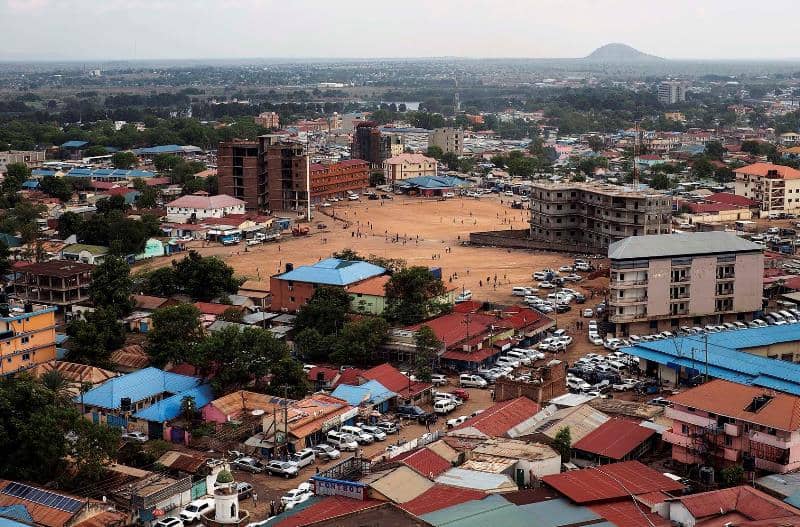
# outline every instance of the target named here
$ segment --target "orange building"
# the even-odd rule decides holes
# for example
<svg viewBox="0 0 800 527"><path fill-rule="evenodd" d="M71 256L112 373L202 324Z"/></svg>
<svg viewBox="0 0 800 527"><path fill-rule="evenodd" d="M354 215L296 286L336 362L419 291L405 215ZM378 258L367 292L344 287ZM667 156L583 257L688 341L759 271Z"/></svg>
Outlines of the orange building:
<svg viewBox="0 0 800 527"><path fill-rule="evenodd" d="M56 359L56 349L55 312L57 308L27 303L23 305L7 304L0 305L0 377L32 368L38 365Z"/></svg>
<svg viewBox="0 0 800 527"><path fill-rule="evenodd" d="M358 160L348 160L328 165L314 164L310 166L311 203L318 203L332 197L342 198L346 197L348 191L360 193L369 186L369 178L370 172L369 165L366 161Z"/></svg>

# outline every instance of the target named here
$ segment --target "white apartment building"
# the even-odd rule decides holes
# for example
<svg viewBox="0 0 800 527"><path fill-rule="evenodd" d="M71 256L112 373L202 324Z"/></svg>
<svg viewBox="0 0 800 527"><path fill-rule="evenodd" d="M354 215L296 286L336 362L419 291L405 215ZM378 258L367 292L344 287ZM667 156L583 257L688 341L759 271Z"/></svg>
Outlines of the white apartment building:
<svg viewBox="0 0 800 527"><path fill-rule="evenodd" d="M691 327L750 319L753 313L762 309L763 281L763 256L762 247L728 232L715 231L684 234L670 234L630 237L611 244L608 253L610 265L609 321L615 324L616 335L645 334L687 326Z"/></svg>
<svg viewBox="0 0 800 527"><path fill-rule="evenodd" d="M665 81L659 84L657 95L658 100L661 104L670 105L676 104L679 102L684 102L686 98L686 92L688 87L688 83L681 81Z"/></svg>
<svg viewBox="0 0 800 527"><path fill-rule="evenodd" d="M735 169L735 194L749 198L758 202L761 217L767 217L772 214L800 213L800 170L785 166L768 163L757 163Z"/></svg>

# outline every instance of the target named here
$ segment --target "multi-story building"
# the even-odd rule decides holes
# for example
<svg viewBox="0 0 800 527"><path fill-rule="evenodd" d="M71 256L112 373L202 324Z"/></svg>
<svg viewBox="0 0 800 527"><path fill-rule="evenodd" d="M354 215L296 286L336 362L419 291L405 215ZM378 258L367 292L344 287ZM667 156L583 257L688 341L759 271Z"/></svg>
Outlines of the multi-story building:
<svg viewBox="0 0 800 527"><path fill-rule="evenodd" d="M342 198L346 196L348 191L360 193L369 186L370 169L367 162L360 160L348 160L337 163L331 164L314 164L310 166L311 203L318 203L332 197Z"/></svg>
<svg viewBox="0 0 800 527"><path fill-rule="evenodd" d="M65 307L89 300L89 288L92 278L93 265L77 262L61 260L50 261L29 264L15 271L16 276L12 283L13 292L14 296L28 302L34 302Z"/></svg>
<svg viewBox="0 0 800 527"><path fill-rule="evenodd" d="M45 151L0 151L0 174L5 173L7 165L17 163L24 163L30 168L40 167L45 160Z"/></svg>
<svg viewBox="0 0 800 527"><path fill-rule="evenodd" d="M678 104L678 102L684 102L686 98L686 94L688 87L688 83L681 81L664 81L659 84L657 95L658 100L661 104L668 105Z"/></svg>
<svg viewBox="0 0 800 527"><path fill-rule="evenodd" d="M757 163L735 169L735 194L756 200L762 217L767 217L772 214L800 213L800 170L786 166L767 163Z"/></svg>
<svg viewBox="0 0 800 527"><path fill-rule="evenodd" d="M364 160L370 163L374 167L381 167L384 160L403 152L403 141L402 136L393 134L383 134L373 121L366 121L356 125L351 146L351 158Z"/></svg>
<svg viewBox="0 0 800 527"><path fill-rule="evenodd" d="M270 111L271 112L263 112L253 119L256 124L265 128L275 129L280 127L280 119L278 113Z"/></svg>
<svg viewBox="0 0 800 527"><path fill-rule="evenodd" d="M383 162L384 176L387 184L393 184L396 182L411 178L427 176L436 176L438 172L438 164L435 159L419 154L404 153L387 159Z"/></svg>
<svg viewBox="0 0 800 527"><path fill-rule="evenodd" d="M589 252L604 251L612 242L628 237L671 232L671 200L669 196L655 191L638 191L622 186L575 183L561 184L534 183L531 187L530 202L530 236L533 240Z"/></svg>
<svg viewBox="0 0 800 527"><path fill-rule="evenodd" d="M463 155L464 137L464 130L455 128L438 128L430 131L428 138L428 147L437 146L445 153L454 153L458 155Z"/></svg>
<svg viewBox="0 0 800 527"><path fill-rule="evenodd" d="M0 377L31 368L56 358L55 307L29 303L21 304L8 304L4 297L0 306Z"/></svg>
<svg viewBox="0 0 800 527"><path fill-rule="evenodd" d="M719 231L685 234L673 234L631 237L611 244L608 253L610 265L609 321L615 324L615 332L619 335L651 333L657 330L669 330L683 325L696 326L748 319L762 308L763 282L763 256L762 247L730 233Z"/></svg>
<svg viewBox="0 0 800 527"><path fill-rule="evenodd" d="M786 473L800 468L800 421L797 410L800 405L800 397L754 386L739 384L723 380L714 380L673 396L665 413L672 421L671 429L662 433L662 439L672 445L672 459L678 463L714 466L741 465L748 471L760 470L776 473Z"/></svg>
<svg viewBox="0 0 800 527"><path fill-rule="evenodd" d="M267 134L259 137L258 141L236 141L220 143L218 151L218 171L220 191L243 201L247 210L304 210L308 205L308 197L309 161L302 144L290 141L286 135L276 134Z"/></svg>
<svg viewBox="0 0 800 527"><path fill-rule="evenodd" d="M346 261L333 258L329 258L307 266L302 266L295 268L290 264L286 264L286 272L270 277L271 309L278 311L295 311L307 303L318 287L323 286L342 288L346 290L368 279L385 274L386 269L363 261Z"/></svg>

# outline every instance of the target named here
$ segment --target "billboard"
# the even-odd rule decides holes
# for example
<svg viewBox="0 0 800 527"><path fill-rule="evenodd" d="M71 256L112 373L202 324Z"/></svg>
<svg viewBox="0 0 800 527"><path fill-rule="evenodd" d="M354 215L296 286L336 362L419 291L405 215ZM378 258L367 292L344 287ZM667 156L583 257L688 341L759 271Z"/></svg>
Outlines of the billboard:
<svg viewBox="0 0 800 527"><path fill-rule="evenodd" d="M365 500L365 490L367 485L357 482L327 478L319 476L312 476L312 480L314 484L314 493L317 495L341 496L353 499L361 500Z"/></svg>

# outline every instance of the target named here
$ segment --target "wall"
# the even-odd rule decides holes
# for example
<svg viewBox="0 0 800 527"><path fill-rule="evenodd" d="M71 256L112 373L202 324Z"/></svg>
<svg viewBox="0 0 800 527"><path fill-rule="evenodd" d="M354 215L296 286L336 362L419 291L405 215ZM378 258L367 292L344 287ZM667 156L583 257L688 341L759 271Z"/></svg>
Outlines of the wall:
<svg viewBox="0 0 800 527"><path fill-rule="evenodd" d="M271 305L271 309L279 311L286 310L293 312L306 303L313 296L315 289L313 284L301 282L292 282L275 277L270 277L270 289L272 294Z"/></svg>
<svg viewBox="0 0 800 527"><path fill-rule="evenodd" d="M707 257L693 257L690 272L690 286L689 311L691 315L709 314L714 313L715 309L716 280L717 260L716 256L711 256Z"/></svg>
<svg viewBox="0 0 800 527"><path fill-rule="evenodd" d="M541 385L528 382L516 381L505 378L498 378L494 387L495 393L495 400L498 402L513 399L524 396L541 404L555 397L567 393L565 375L565 368L555 367L551 369L551 378L547 380Z"/></svg>
<svg viewBox="0 0 800 527"><path fill-rule="evenodd" d="M647 305L647 315L669 315L670 303L671 259L659 259L649 261L647 296L648 300Z"/></svg>
<svg viewBox="0 0 800 527"><path fill-rule="evenodd" d="M741 312L759 311L762 307L764 258L762 253L756 254L745 254L737 255L734 270L736 279L734 285L734 310Z"/></svg>

